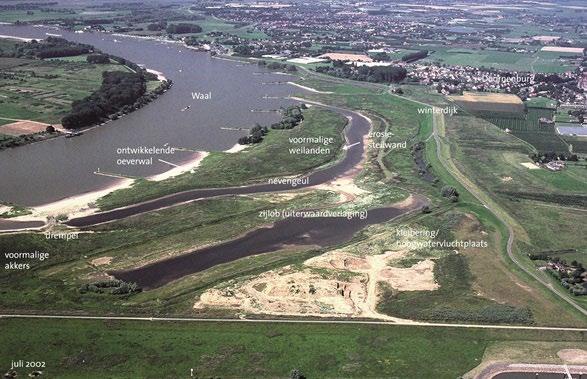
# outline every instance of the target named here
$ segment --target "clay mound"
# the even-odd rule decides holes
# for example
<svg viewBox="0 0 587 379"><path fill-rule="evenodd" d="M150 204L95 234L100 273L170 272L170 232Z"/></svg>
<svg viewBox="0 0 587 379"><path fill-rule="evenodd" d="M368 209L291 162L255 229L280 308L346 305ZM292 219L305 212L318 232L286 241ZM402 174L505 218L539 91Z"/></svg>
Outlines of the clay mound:
<svg viewBox="0 0 587 379"><path fill-rule="evenodd" d="M568 363L579 364L587 364L587 351L580 349L564 349L559 351L558 351L557 355L564 361Z"/></svg>

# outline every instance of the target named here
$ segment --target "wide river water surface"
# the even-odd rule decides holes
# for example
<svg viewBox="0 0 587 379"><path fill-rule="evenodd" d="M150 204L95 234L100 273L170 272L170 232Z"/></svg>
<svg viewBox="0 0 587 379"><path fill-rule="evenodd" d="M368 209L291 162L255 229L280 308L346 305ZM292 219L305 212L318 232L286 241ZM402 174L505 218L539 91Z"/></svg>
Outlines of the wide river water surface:
<svg viewBox="0 0 587 379"><path fill-rule="evenodd" d="M120 147L161 147L165 145L193 150L220 151L230 148L246 132L222 129L226 127L252 127L256 122L266 125L281 118L277 112L251 112L251 110L276 110L293 102L283 98L300 90L283 83L293 78L288 75L272 73L253 64L245 64L211 57L208 53L199 52L185 48L182 44L101 33L72 33L48 27L0 25L0 34L28 38L47 38L48 34L58 34L69 40L92 45L104 52L123 57L161 73L174 82L172 89L149 105L120 119L85 132L82 136L66 139L62 137L17 148L0 151L0 170L3 179L0 188L0 200L30 206L48 203L73 195L98 189L114 184L118 179L94 174L95 171L134 176L149 176L169 170L173 167L157 159L178 164L191 158L193 153L184 151L154 157L152 165L121 166L116 163L119 158L145 158L145 156L116 153ZM194 100L192 92L211 93L211 100Z"/></svg>

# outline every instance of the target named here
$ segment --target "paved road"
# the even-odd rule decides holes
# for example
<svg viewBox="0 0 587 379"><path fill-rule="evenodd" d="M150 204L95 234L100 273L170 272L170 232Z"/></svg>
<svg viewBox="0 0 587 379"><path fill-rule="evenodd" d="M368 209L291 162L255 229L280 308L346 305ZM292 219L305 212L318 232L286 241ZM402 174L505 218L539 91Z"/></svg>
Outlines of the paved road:
<svg viewBox="0 0 587 379"><path fill-rule="evenodd" d="M130 321L174 322L211 322L244 323L256 324L265 323L283 323L306 324L334 324L367 325L404 326L432 327L453 328L471 328L505 330L523 330L546 331L564 331L587 332L587 328L553 327L499 325L479 324L461 324L441 323L421 322L408 320L395 322L385 321L367 320L329 319L325 320L281 319L248 319L244 318L236 319L214 318L165 317L101 316L61 315L39 314L40 315L26 314L0 314L0 319L51 319L74 320L107 320Z"/></svg>

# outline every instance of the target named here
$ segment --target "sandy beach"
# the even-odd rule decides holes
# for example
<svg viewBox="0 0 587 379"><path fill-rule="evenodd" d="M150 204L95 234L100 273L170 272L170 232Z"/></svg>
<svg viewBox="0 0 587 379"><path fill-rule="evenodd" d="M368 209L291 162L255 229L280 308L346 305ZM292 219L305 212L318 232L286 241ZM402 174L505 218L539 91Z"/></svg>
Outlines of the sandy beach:
<svg viewBox="0 0 587 379"><path fill-rule="evenodd" d="M25 38L13 36L7 35L0 35L0 39L8 39L25 42L29 42L33 40L32 38ZM35 39L38 40L40 39Z"/></svg>
<svg viewBox="0 0 587 379"><path fill-rule="evenodd" d="M231 148L224 151L226 153L236 153L244 150L249 146L247 145L243 145L238 143L231 147Z"/></svg>
<svg viewBox="0 0 587 379"><path fill-rule="evenodd" d="M151 69L146 69L146 71L155 75L156 75L158 80L161 81L165 81L168 79L162 74L164 73Z"/></svg>
<svg viewBox="0 0 587 379"><path fill-rule="evenodd" d="M304 86L294 82L288 81L287 84L306 90L313 93L326 94L332 94L332 92L324 91L320 91L310 87Z"/></svg>
<svg viewBox="0 0 587 379"><path fill-rule="evenodd" d="M45 221L51 217L56 217L62 215L66 215L70 218L85 216L94 213L98 210L94 203L102 197L114 191L131 187L135 179L121 178L116 180L113 184L101 189L72 196L50 203L29 208L33 214L13 218L10 220L19 221ZM159 174L146 178L152 181L160 181L174 177L193 170L198 167L201 163L209 154L208 152L196 152L190 159L171 169Z"/></svg>
<svg viewBox="0 0 587 379"><path fill-rule="evenodd" d="M154 175L147 178L148 180L155 181L160 181L174 177L182 174L189 171L193 170L198 167L205 157L209 156L209 152L196 152L190 159L183 163L171 169L160 174Z"/></svg>

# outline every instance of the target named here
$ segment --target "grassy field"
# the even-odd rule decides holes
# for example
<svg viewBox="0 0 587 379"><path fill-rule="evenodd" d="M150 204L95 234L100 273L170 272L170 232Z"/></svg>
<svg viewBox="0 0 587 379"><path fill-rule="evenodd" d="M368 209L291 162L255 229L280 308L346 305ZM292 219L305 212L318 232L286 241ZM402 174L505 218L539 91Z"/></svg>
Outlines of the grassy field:
<svg viewBox="0 0 587 379"><path fill-rule="evenodd" d="M254 257L229 264L207 273L194 275L159 289L141 293L132 297L91 294L81 294L78 290L81 284L103 279L106 271L134 267L159 259L191 251L201 247L234 238L271 221L258 216L260 211L278 208L302 208L322 206L338 199L325 191L303 192L294 197L281 199L266 195L239 197L202 201L130 218L117 222L94 228L91 233L80 233L78 239L67 241L46 239L42 233L7 235L0 236L0 251L5 252L36 250L49 253L51 258L41 262L33 261L31 270L14 271L4 270L0 272L0 282L2 287L1 308L6 309L25 309L63 312L77 310L109 312L159 314L189 314L193 297L197 289L246 271L265 269L280 260L304 259L304 255L285 255L265 258ZM110 263L102 265L91 262L100 257L110 259ZM0 258L0 263L3 267L9 261L3 254Z"/></svg>
<svg viewBox="0 0 587 379"><path fill-rule="evenodd" d="M72 18L76 17L76 14L65 11L56 10L50 12L39 10L30 11L30 12L23 10L8 10L0 12L0 22L6 22L13 23L18 21L22 22L37 21L59 19L63 19Z"/></svg>
<svg viewBox="0 0 587 379"><path fill-rule="evenodd" d="M337 157L339 149L343 142L342 132L347 120L333 112L317 108L311 108L304 112L305 118L302 124L292 130L271 130L261 143L248 147L245 151L234 154L220 152L211 154L203 161L194 174L184 174L178 177L159 182L139 181L132 188L118 191L104 197L98 203L101 209L109 209L175 192L192 188L231 186L237 186L279 176L300 174L328 163ZM330 147L329 154L305 155L291 155L288 148L304 146L311 148L319 146L315 144L291 144L288 138L299 137L318 137L316 136L333 137L335 142Z"/></svg>
<svg viewBox="0 0 587 379"><path fill-rule="evenodd" d="M537 98L526 102L526 111L509 112L505 109L502 111L476 111L473 104L469 106L465 105L463 107L476 116L484 119L504 130L509 129L513 135L525 141L533 146L537 150L541 152L569 152L569 145L558 134L554 126L545 124L540 121L541 117L553 121L556 110L556 107L550 99L542 98ZM582 147L580 143L578 147L580 151Z"/></svg>
<svg viewBox="0 0 587 379"><path fill-rule="evenodd" d="M0 67L10 68L11 77L0 84L0 117L19 119L25 119L50 123L60 123L61 118L70 110L71 103L87 96L102 85L102 72L107 71L127 70L124 66L116 64L100 65L94 65L83 62L62 60L20 60L16 61L12 58L0 58Z"/></svg>
<svg viewBox="0 0 587 379"><path fill-rule="evenodd" d="M470 66L522 71L553 73L572 71L575 67L565 62L559 61L558 54L546 54L539 52L520 53L489 50L476 50L459 48L455 49L438 46L431 46L427 48L435 52L422 61L436 62L451 65L466 65Z"/></svg>
<svg viewBox="0 0 587 379"><path fill-rule="evenodd" d="M564 136L566 137L561 137L570 147L572 144L572 150L574 153L583 154L587 154L587 138L585 137L568 137Z"/></svg>
<svg viewBox="0 0 587 379"><path fill-rule="evenodd" d="M467 249L459 249L457 254L454 249L443 249L434 255L434 250L424 249L419 253L423 258L436 255L434 271L435 280L441 287L434 291L418 291L396 292L389 288L384 289L384 295L378 309L384 313L404 318L435 321L456 322L527 324L535 323L533 311L537 311L538 317L542 317L542 310L532 307L533 310L525 306L512 306L510 300L499 302L486 297L483 292L484 283L476 282L470 267L469 259L472 254L499 254L501 247L499 235L494 227L481 225L476 219L455 210L451 210L437 215L424 216L409 226L414 229L440 230L440 235L436 240L452 241L456 239L464 240L487 241L487 248ZM413 259L409 264L414 264Z"/></svg>
<svg viewBox="0 0 587 379"><path fill-rule="evenodd" d="M202 27L202 32L194 35L199 36L203 36L208 33L213 32L222 32L232 34L245 39L266 39L269 37L264 33L257 30L250 26L244 26L236 25L213 16L205 16L205 20L197 20L196 23Z"/></svg>
<svg viewBox="0 0 587 379"><path fill-rule="evenodd" d="M487 348L524 341L535 346L524 361L531 361L551 350L552 341L559 341L556 346L562 348L587 348L581 334L560 332L504 331L387 326L302 324L286 324L276 323L260 324L151 322L58 320L1 320L0 325L3 331L0 341L0 364L3 370L9 369L12 360L41 361L47 362L43 377L51 378L126 378L131 377L154 378L189 378L193 369L197 377L247 378L288 378L292 369L298 369L309 378L381 378L426 378L453 379L478 366ZM19 369L20 376L25 376L29 371ZM21 333L27 329L26 339Z"/></svg>

